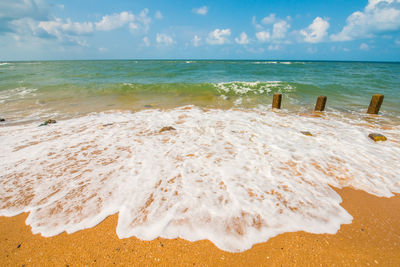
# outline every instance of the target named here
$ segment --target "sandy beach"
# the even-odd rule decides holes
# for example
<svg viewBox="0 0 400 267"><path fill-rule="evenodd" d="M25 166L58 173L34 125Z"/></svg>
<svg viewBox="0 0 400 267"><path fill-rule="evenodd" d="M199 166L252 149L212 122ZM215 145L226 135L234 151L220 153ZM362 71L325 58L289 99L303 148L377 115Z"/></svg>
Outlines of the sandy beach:
<svg viewBox="0 0 400 267"><path fill-rule="evenodd" d="M353 223L342 226L336 235L325 234L319 235L300 232L281 234L242 253L231 253L220 250L207 240L192 242L180 239L169 240L158 238L152 241L142 241L135 238L119 239L115 232L118 216L114 215L109 217L94 228L84 230L71 234L62 234L49 238L45 238L39 235L33 235L29 226L25 225L26 213L13 217L0 217L0 266L71 266L94 265L124 265L147 266L151 265L170 266L214 266L218 265L241 266L245 265L262 266L314 266L318 265L329 266L342 266L351 265L400 266L400 194L390 198L379 198L361 191L348 188L335 189L343 199L342 205L354 218Z"/></svg>

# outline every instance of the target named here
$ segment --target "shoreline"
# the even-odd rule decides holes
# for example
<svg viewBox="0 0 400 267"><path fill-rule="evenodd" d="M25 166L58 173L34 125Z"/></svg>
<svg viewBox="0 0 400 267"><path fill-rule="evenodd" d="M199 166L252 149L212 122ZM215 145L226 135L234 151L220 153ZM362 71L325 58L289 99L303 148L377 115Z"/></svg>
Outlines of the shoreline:
<svg viewBox="0 0 400 267"><path fill-rule="evenodd" d="M336 234L312 234L304 232L285 233L272 238L266 242L257 244L250 249L240 253L232 253L220 250L208 240L192 242L181 239L166 239L160 238L150 241L142 241L134 237L120 240L116 234L117 214L110 216L95 227L70 234L63 233L53 237L45 238L40 235L33 235L29 226L25 224L27 212L13 217L0 217L0 265L8 266L23 265L46 265L57 266L130 264L141 265L177 265L181 266L212 265L264 265L268 266L283 265L361 265L400 266L400 194L390 198L377 197L362 191L348 188L334 189L342 198L341 206L347 210L353 217L353 223L342 226Z"/></svg>

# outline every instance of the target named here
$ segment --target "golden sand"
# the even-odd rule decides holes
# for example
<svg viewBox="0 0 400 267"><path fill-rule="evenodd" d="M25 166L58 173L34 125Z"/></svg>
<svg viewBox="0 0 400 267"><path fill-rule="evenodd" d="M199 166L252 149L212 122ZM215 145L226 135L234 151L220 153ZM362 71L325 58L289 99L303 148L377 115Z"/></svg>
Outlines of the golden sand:
<svg viewBox="0 0 400 267"><path fill-rule="evenodd" d="M352 224L342 226L336 235L323 234L319 235L302 232L286 233L273 238L264 243L258 244L251 249L242 253L231 253L219 250L208 240L191 242L180 239L167 240L160 238L150 241L142 241L135 238L119 239L116 234L117 215L110 216L96 227L71 234L63 234L49 238L45 238L39 235L33 235L29 226L24 225L27 214L23 214L13 217L0 217L0 266L71 266L94 265L109 265L148 266L152 265L189 266L214 266L218 265L241 266L314 266L318 265L327 266L337 265L342 266L351 265L400 266L400 195L390 198L379 198L361 191L345 188L336 191L342 196L343 201L342 205L354 218Z"/></svg>

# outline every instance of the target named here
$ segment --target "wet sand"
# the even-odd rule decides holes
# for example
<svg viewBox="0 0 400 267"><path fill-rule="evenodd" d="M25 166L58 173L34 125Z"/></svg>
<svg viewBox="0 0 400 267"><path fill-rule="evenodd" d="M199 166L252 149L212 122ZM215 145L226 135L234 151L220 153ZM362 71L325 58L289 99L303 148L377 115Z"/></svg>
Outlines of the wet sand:
<svg viewBox="0 0 400 267"><path fill-rule="evenodd" d="M71 234L63 234L49 238L45 238L39 235L33 235L29 226L25 225L26 213L13 217L0 217L0 266L71 266L94 265L123 265L148 266L153 265L168 266L215 266L219 265L240 266L314 266L318 265L329 266L337 265L342 266L351 265L400 266L400 195L390 198L379 198L361 191L348 188L335 190L342 196L343 201L342 205L354 218L352 224L343 225L336 235L325 234L319 235L302 232L288 233L282 234L241 253L231 253L219 250L208 240L191 242L180 239L167 240L160 238L150 241L142 241L135 238L119 239L116 234L117 215L110 216L96 227Z"/></svg>

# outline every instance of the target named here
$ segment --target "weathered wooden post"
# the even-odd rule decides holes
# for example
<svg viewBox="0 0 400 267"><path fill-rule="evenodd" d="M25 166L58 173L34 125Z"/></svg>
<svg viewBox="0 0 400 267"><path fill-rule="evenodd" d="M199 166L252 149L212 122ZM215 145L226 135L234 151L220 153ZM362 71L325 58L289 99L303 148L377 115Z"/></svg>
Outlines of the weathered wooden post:
<svg viewBox="0 0 400 267"><path fill-rule="evenodd" d="M325 96L319 96L316 103L314 111L324 111L327 99L327 97Z"/></svg>
<svg viewBox="0 0 400 267"><path fill-rule="evenodd" d="M281 107L282 94L277 94L279 93L275 94L274 93L273 99L272 108L280 109Z"/></svg>
<svg viewBox="0 0 400 267"><path fill-rule="evenodd" d="M367 113L370 114L378 114L379 111L384 98L384 95L380 94L376 94L372 96L371 100Z"/></svg>

